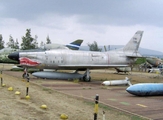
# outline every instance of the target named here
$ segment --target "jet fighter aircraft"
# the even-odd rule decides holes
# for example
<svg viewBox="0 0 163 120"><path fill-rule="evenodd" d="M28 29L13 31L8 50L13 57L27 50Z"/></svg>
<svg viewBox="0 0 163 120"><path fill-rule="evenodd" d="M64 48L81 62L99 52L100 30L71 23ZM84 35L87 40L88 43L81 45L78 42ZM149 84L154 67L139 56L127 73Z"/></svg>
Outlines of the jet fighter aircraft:
<svg viewBox="0 0 163 120"><path fill-rule="evenodd" d="M157 73L163 74L163 60L160 59L155 57L147 57L146 60L152 67L148 70L148 73L156 72Z"/></svg>
<svg viewBox="0 0 163 120"><path fill-rule="evenodd" d="M85 70L86 74L83 76L83 80L86 81L90 81L91 79L89 70L92 69L100 69L107 68L124 67L129 66L132 64L137 60L135 59L142 56L138 53L138 50L141 40L143 33L143 31L137 31L133 37L131 39L126 45L124 48L115 50L113 51L102 52L84 51L76 51L68 49L61 49L49 50L37 52L17 52L13 53L8 56L10 59L18 61L20 65L26 67L24 68L34 67L32 68L52 69L58 69L73 70L77 70L77 71L81 70ZM46 73L45 76L43 77L46 77Z"/></svg>
<svg viewBox="0 0 163 120"><path fill-rule="evenodd" d="M154 67L162 68L163 62L161 59L154 57L148 57L147 56L146 61Z"/></svg>
<svg viewBox="0 0 163 120"><path fill-rule="evenodd" d="M7 63L16 64L19 62L9 59L8 56L9 54L15 52L15 51L24 52L22 51L29 52L36 52L48 50L55 49L67 49L78 50L83 41L84 40L77 39L79 40L76 40L66 45L58 44L54 43L50 44L46 44L42 46L41 47L41 48L29 50L24 50L9 48L4 48L0 50L0 63Z"/></svg>
<svg viewBox="0 0 163 120"><path fill-rule="evenodd" d="M72 50L79 50L80 45L82 44L83 40L79 39L77 40L76 40L66 45L58 44L44 44L46 45L42 46L42 49L46 50L57 49L64 49L68 48Z"/></svg>

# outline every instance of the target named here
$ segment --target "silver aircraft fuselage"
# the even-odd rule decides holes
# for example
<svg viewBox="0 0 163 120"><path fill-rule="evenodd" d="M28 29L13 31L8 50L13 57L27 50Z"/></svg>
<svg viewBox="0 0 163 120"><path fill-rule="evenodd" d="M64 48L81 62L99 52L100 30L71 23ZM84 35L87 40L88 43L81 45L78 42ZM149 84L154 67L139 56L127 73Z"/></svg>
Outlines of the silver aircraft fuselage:
<svg viewBox="0 0 163 120"><path fill-rule="evenodd" d="M87 68L91 69L95 69L112 67L123 66L127 66L135 62L135 58L132 59L127 57L123 51L118 50L114 51L104 52L81 51L77 51L61 49L56 49L58 50L52 50L40 52L25 52L19 53L20 66L21 65L28 67L34 67L46 69L87 69Z"/></svg>
<svg viewBox="0 0 163 120"><path fill-rule="evenodd" d="M78 70L95 69L106 68L113 67L111 68L120 67L125 67L133 64L137 58L141 56L138 52L138 50L141 40L143 33L143 31L137 31L131 39L124 47L124 48L111 51L103 52L83 51L75 51L68 49L62 49L48 50L36 52L19 52L11 53L8 57L13 60L15 60L19 62L21 66L28 67L34 67L42 69L71 69Z"/></svg>
<svg viewBox="0 0 163 120"><path fill-rule="evenodd" d="M18 61L20 65L26 68L31 67L42 69L54 69L59 70L57 69L73 70L77 70L75 71L82 70L86 70L85 76L82 78L86 81L90 81L91 77L89 75L89 69L96 69L109 68L124 67L132 65L135 62L136 58L141 57L141 56L138 52L138 50L141 40L143 33L143 31L137 31L128 43L121 49L106 52L102 52L82 51L75 51L67 49L60 49L50 50L35 52L18 52L12 53L8 56L10 59Z"/></svg>

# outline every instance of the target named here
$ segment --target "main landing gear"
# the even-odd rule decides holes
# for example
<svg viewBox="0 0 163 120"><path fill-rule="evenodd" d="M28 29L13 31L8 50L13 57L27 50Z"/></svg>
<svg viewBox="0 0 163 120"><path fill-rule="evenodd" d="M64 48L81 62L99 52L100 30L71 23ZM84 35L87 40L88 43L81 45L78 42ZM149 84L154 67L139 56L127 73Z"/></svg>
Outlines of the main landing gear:
<svg viewBox="0 0 163 120"><path fill-rule="evenodd" d="M90 73L89 69L87 69L83 78L84 81L86 82L90 82L91 80Z"/></svg>

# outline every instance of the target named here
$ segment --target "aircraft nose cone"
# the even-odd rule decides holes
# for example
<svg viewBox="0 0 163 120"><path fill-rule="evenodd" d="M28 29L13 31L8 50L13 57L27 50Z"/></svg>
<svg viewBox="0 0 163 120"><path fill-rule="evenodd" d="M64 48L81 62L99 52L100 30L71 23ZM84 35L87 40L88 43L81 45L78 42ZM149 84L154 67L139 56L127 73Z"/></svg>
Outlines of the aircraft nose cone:
<svg viewBox="0 0 163 120"><path fill-rule="evenodd" d="M9 60L10 59L14 60L19 61L19 52L15 52L8 55Z"/></svg>

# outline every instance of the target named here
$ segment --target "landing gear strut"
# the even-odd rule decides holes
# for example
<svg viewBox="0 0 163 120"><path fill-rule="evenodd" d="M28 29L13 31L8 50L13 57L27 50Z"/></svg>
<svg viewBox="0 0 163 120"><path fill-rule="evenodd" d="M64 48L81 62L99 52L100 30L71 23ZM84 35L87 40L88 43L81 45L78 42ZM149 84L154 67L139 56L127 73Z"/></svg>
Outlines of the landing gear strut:
<svg viewBox="0 0 163 120"><path fill-rule="evenodd" d="M83 78L84 81L89 82L91 81L90 72L88 68L86 71L86 74Z"/></svg>
<svg viewBox="0 0 163 120"><path fill-rule="evenodd" d="M29 76L27 69L26 67L24 70L24 72L22 76L24 78L28 78Z"/></svg>

